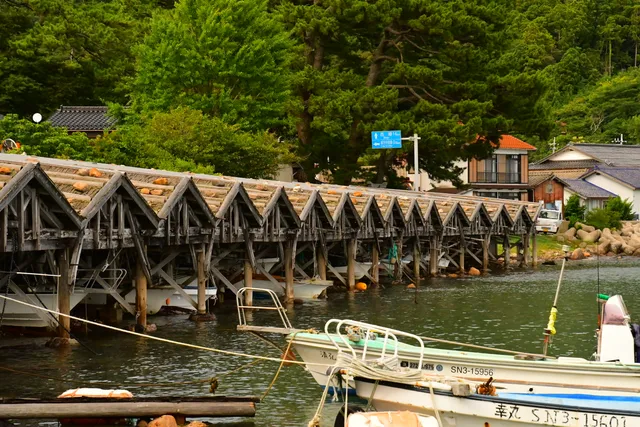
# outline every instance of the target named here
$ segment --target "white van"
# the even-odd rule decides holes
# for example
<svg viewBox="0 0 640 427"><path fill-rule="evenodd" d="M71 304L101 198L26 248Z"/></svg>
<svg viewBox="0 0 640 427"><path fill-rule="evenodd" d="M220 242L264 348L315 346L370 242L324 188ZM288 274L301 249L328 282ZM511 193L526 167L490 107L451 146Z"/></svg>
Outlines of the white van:
<svg viewBox="0 0 640 427"><path fill-rule="evenodd" d="M562 211L556 210L552 210L542 209L540 213L536 222L536 232L545 233L556 233L563 221Z"/></svg>

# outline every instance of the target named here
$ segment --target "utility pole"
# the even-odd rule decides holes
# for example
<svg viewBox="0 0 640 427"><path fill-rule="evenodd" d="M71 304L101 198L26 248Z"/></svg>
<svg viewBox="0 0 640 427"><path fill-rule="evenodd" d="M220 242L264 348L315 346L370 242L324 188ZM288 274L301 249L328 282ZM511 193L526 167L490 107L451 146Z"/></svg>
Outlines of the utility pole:
<svg viewBox="0 0 640 427"><path fill-rule="evenodd" d="M414 133L413 136L401 138L404 140L413 141L414 145L414 191L420 191L420 177L419 160L419 156L418 143L421 138L419 137L417 133Z"/></svg>

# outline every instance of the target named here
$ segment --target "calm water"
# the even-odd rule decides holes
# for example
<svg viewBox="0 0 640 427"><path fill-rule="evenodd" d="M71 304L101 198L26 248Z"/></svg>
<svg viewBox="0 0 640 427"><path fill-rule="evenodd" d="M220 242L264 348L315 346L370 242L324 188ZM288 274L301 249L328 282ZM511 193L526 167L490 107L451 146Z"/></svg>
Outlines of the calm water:
<svg viewBox="0 0 640 427"><path fill-rule="evenodd" d="M542 334L556 287L559 267L544 267L537 271L470 279L440 279L425 282L417 292L391 286L354 295L332 295L330 300L297 306L289 313L294 326L321 328L326 320L332 318L350 318L388 326L424 335L537 353L541 348ZM39 347L0 349L0 365L56 378L115 383L139 395L207 395L209 385L179 384L169 387L149 385L142 387L131 384L172 384L206 378L232 370L250 361L165 344L122 334L106 334L102 332L85 337L83 341L95 351L97 356L79 346L67 352ZM594 333L597 288L595 262L566 270L559 305L558 334L551 348L552 353L590 358L595 348ZM300 367L289 367L284 369L267 399L259 407L257 417L252 421L228 420L216 422L223 426L306 426L316 409L322 391ZM279 357L279 351L250 335L236 332L236 312L227 305L214 322L195 324L180 316L150 318L159 326L155 335L200 345L248 353ZM600 267L600 293L622 293L634 319L640 317L637 283L640 276L640 261L622 260ZM0 396L52 397L67 389L76 387L75 383L54 381L0 371ZM237 395L261 394L270 382L278 364L266 362L221 379L218 394ZM339 403L326 405L323 425L332 425ZM284 347L282 338L274 337L278 344Z"/></svg>

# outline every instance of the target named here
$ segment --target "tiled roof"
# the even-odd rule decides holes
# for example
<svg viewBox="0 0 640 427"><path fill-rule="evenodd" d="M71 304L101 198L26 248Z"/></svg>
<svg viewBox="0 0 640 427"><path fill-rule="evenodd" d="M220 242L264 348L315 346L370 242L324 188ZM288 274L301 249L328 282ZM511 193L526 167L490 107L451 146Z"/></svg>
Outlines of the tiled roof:
<svg viewBox="0 0 640 427"><path fill-rule="evenodd" d="M528 150L535 151L537 148L511 135L502 135L500 141L498 148L503 149L513 149Z"/></svg>
<svg viewBox="0 0 640 427"><path fill-rule="evenodd" d="M640 145L599 144L594 144L582 143L580 144L570 144L566 147L571 147L600 161L610 166L621 166L640 167Z"/></svg>
<svg viewBox="0 0 640 427"><path fill-rule="evenodd" d="M586 198L604 198L615 197L616 195L602 188L584 180L578 179L568 179L563 181L567 183L570 190Z"/></svg>
<svg viewBox="0 0 640 427"><path fill-rule="evenodd" d="M107 106L62 106L47 120L54 126L67 128L70 131L103 131L113 126L117 121L107 115Z"/></svg>
<svg viewBox="0 0 640 427"><path fill-rule="evenodd" d="M549 170L572 169L589 169L600 163L594 159L589 159L587 160L577 160L555 161L550 160L543 163L537 164L529 164L529 170Z"/></svg>
<svg viewBox="0 0 640 427"><path fill-rule="evenodd" d="M542 173L530 172L528 178L528 182L531 187L537 187L537 186L554 177L554 173L547 173L549 172Z"/></svg>
<svg viewBox="0 0 640 427"><path fill-rule="evenodd" d="M591 171L584 175L585 178L593 174L597 174L598 173L610 176L611 177L636 189L640 189L640 167L634 168L608 167L602 167L598 166Z"/></svg>

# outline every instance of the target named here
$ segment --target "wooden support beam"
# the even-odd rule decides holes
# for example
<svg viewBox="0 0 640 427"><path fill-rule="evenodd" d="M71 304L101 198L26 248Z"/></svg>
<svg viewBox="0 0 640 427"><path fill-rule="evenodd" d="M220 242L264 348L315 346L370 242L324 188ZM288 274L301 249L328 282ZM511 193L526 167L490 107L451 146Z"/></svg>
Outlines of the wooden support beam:
<svg viewBox="0 0 640 427"><path fill-rule="evenodd" d="M529 265L530 253L530 244L529 239L530 235L528 233L522 236L522 244L523 252L522 265L526 267L530 266Z"/></svg>
<svg viewBox="0 0 640 427"><path fill-rule="evenodd" d="M136 317L137 315L136 323L144 329L146 329L147 323L147 275L145 274L143 260L138 257L136 261L135 279L136 293Z"/></svg>
<svg viewBox="0 0 640 427"><path fill-rule="evenodd" d="M482 243L482 265L484 275L489 273L489 248L490 238L491 240L490 233L483 238Z"/></svg>
<svg viewBox="0 0 640 427"><path fill-rule="evenodd" d="M415 284L418 285L420 281L420 265L421 255L419 238L415 238L413 246L413 273Z"/></svg>
<svg viewBox="0 0 640 427"><path fill-rule="evenodd" d="M376 284L379 283L379 259L380 255L379 251L379 247L375 242L372 246L372 261L371 274L372 279Z"/></svg>
<svg viewBox="0 0 640 427"><path fill-rule="evenodd" d="M430 245L430 257L429 264L430 274L433 278L437 275L438 271L438 254L439 250L437 246L437 237L432 235Z"/></svg>
<svg viewBox="0 0 640 427"><path fill-rule="evenodd" d="M197 299L197 308L198 314L205 314L207 310L206 303L207 299L206 292L206 283L205 260L205 255L206 255L204 250L197 251L197 284L198 288Z"/></svg>
<svg viewBox="0 0 640 427"><path fill-rule="evenodd" d="M355 272L356 254L357 240L353 238L349 238L347 242L347 255L346 253L347 261L347 286L349 291L353 291L355 288Z"/></svg>
<svg viewBox="0 0 640 427"><path fill-rule="evenodd" d="M285 281L285 302L293 302L294 298L294 259L295 255L294 240L287 240L284 245L284 259Z"/></svg>
<svg viewBox="0 0 640 427"><path fill-rule="evenodd" d="M503 238L503 248L504 264L504 268L507 269L510 267L510 256L511 248L508 234L505 234Z"/></svg>
<svg viewBox="0 0 640 427"><path fill-rule="evenodd" d="M327 261L325 257L325 250L321 248L319 248L321 249L316 251L317 265L318 274L322 280L326 280L327 276Z"/></svg>
<svg viewBox="0 0 640 427"><path fill-rule="evenodd" d="M69 280L70 258L69 249L63 249L58 251L57 257L58 271L58 311L62 314L69 315L71 310L70 301L71 294L73 289ZM59 316L58 337L66 339L70 338L69 329L70 331L70 317Z"/></svg>
<svg viewBox="0 0 640 427"><path fill-rule="evenodd" d="M460 243L459 260L459 270L460 274L465 274L466 270L465 269L465 261L466 247L466 243L464 237L461 237Z"/></svg>
<svg viewBox="0 0 640 427"><path fill-rule="evenodd" d="M397 249L397 257L396 262L394 266L394 274L395 280L401 280L403 275L403 265L402 261L403 257L403 246L404 240L402 235L400 235L396 243Z"/></svg>
<svg viewBox="0 0 640 427"><path fill-rule="evenodd" d="M253 267L251 261L247 253L247 255L244 260L244 287L249 288L253 288ZM247 291L244 295L245 300L244 301L245 306L253 306L253 291Z"/></svg>
<svg viewBox="0 0 640 427"><path fill-rule="evenodd" d="M532 243L532 267L537 267L538 263L537 242L537 234L535 230L535 228L533 228L531 237Z"/></svg>

